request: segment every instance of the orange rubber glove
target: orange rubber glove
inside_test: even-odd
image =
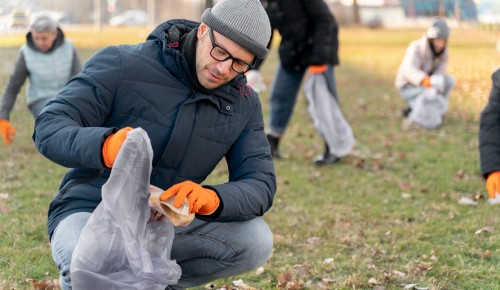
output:
[[[107,137],[102,147],[102,156],[106,167],[112,168],[117,156],[120,149],[123,143],[124,142],[129,131],[134,129],[130,127],[126,127]]]
[[[430,77],[428,76],[426,76],[422,81],[421,83],[423,87],[431,88],[432,84],[431,83]]]
[[[493,199],[495,199],[497,191],[498,192],[500,193],[500,171],[496,171],[489,174],[486,181],[486,188],[490,197]]]
[[[0,119],[0,132],[2,135],[4,142],[8,145],[13,141],[13,137],[16,133],[16,132],[15,128],[11,125],[9,121],[5,119]]]
[[[321,64],[323,65],[313,65],[309,66],[309,72],[313,74],[321,74],[327,71],[328,66],[325,64]]]
[[[161,194],[160,199],[162,201],[167,201],[171,196],[176,196],[173,204],[176,208],[180,207],[186,198],[188,199],[189,203],[190,213],[197,213],[203,215],[209,215],[216,211],[219,206],[220,202],[219,198],[216,193],[216,192],[210,189],[204,188],[198,184],[191,181],[185,181],[172,186]]]

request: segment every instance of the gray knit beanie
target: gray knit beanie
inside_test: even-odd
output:
[[[444,19],[439,18],[435,18],[437,19],[434,19],[430,27],[428,28],[427,33],[427,37],[431,39],[439,38],[440,39],[448,39],[450,32],[450,30],[447,24]]]
[[[267,46],[271,36],[271,28],[269,19],[265,10],[259,0],[221,0],[212,8],[207,8],[201,17],[202,22],[215,31],[223,35],[254,54],[260,59],[264,58],[269,53]]]

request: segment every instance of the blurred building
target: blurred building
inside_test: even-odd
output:
[[[394,27],[427,25],[428,20],[436,16],[441,16],[459,22],[465,21],[474,22],[478,19],[477,2],[482,1],[492,1],[500,4],[500,0],[324,0],[329,4],[331,9],[340,23],[345,25],[354,24],[359,24],[375,28],[378,27]]]
[[[145,25],[154,26],[168,19],[182,18],[199,21],[201,15],[206,8],[214,5],[220,0],[88,0],[84,1],[70,0],[1,0],[2,4],[0,8],[0,17],[6,18],[13,9],[22,8],[26,10],[27,16],[32,18],[41,13],[50,15],[62,23],[71,24],[99,24],[99,26],[114,25]],[[341,25],[359,24],[371,27],[383,27],[411,26],[412,22],[435,16],[442,16],[459,21],[472,21],[481,20],[500,23],[500,14],[494,13],[492,7],[500,7],[500,0],[325,0]]]
[[[401,5],[407,17],[430,16],[441,16],[455,18],[462,20],[477,20],[477,14],[476,3],[472,0],[401,0]]]
[[[208,0],[88,0],[84,1],[70,0],[1,0],[0,15],[10,13],[11,9],[24,8],[28,11],[30,15],[45,14],[49,14],[61,22],[65,23],[84,24],[90,24],[99,19],[103,24],[107,24],[111,18],[129,10],[141,10],[146,12],[150,20],[150,24],[155,25],[172,18],[184,18],[194,20],[199,20],[202,13],[205,9],[207,5],[211,5],[218,1]]]

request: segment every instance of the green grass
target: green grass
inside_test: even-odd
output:
[[[280,276],[290,272],[292,282],[303,285],[303,289],[371,289],[375,287],[367,281],[374,277],[384,289],[399,289],[407,283],[431,289],[497,289],[500,284],[500,207],[488,206],[478,159],[478,139],[479,115],[487,100],[491,84],[490,76],[499,64],[500,55],[495,49],[496,35],[478,30],[456,29],[452,31],[449,73],[457,77],[457,85],[451,96],[450,109],[443,126],[437,130],[402,131],[400,112],[404,105],[393,86],[395,74],[408,43],[422,34],[422,30],[370,30],[358,28],[342,28],[341,33],[341,64],[336,71],[337,83],[343,112],[353,128],[357,143],[353,154],[343,159],[340,164],[319,168],[312,166],[311,159],[322,151],[322,142],[313,127],[307,112],[307,102],[301,94],[287,132],[282,141],[282,150],[287,157],[276,162],[278,190],[273,207],[265,217],[274,233],[274,250],[262,274],[248,273],[241,276],[214,282],[218,286],[231,284],[233,280],[242,279],[247,284],[258,289],[276,289]],[[8,198],[0,201],[0,289],[30,289],[27,279],[57,279],[59,274],[52,260],[46,233],[46,212],[65,170],[42,157],[32,144],[33,121],[26,108],[22,93],[10,118],[18,132],[13,146],[0,145],[0,193],[8,193]],[[17,48],[1,48],[0,78],[6,79],[17,53]],[[278,59],[274,49],[262,69],[266,81],[269,85]],[[222,163],[206,182],[223,182],[227,177],[226,167]],[[476,196],[480,206],[470,207],[461,205],[457,202],[461,196]],[[85,61],[98,47],[79,46]],[[88,34],[74,30],[68,34],[84,43]],[[261,96],[267,121],[269,94],[265,92]],[[497,227],[493,232],[474,233],[485,226]],[[105,40],[94,39],[92,43],[102,44]],[[137,42],[140,38],[130,38],[127,43]],[[403,198],[403,193],[408,193],[411,198]],[[326,277],[330,282],[321,282]]]

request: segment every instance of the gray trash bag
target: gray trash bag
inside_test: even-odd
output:
[[[174,235],[174,226],[168,221],[155,221],[148,224],[151,211],[148,203],[153,154],[149,138],[144,130],[139,128],[130,131],[118,154],[109,179],[102,188],[102,201],[93,213],[83,229],[78,243],[72,256],[71,271],[72,288],[76,290],[83,289],[101,290],[120,289],[164,289],[168,285],[176,284],[181,274],[180,267],[174,260],[169,259]]]
[[[430,89],[425,89],[422,93],[418,95],[411,112],[408,119],[425,129],[433,129],[441,125],[443,121],[443,115],[447,112],[448,108],[448,101],[446,97],[441,94],[434,88],[428,88]]]
[[[304,87],[305,93],[309,103],[308,110],[314,125],[317,130],[329,147],[330,153],[338,157],[343,157],[350,153],[355,144],[355,140],[350,126],[343,115],[337,101],[328,89],[325,74],[310,74]]]

